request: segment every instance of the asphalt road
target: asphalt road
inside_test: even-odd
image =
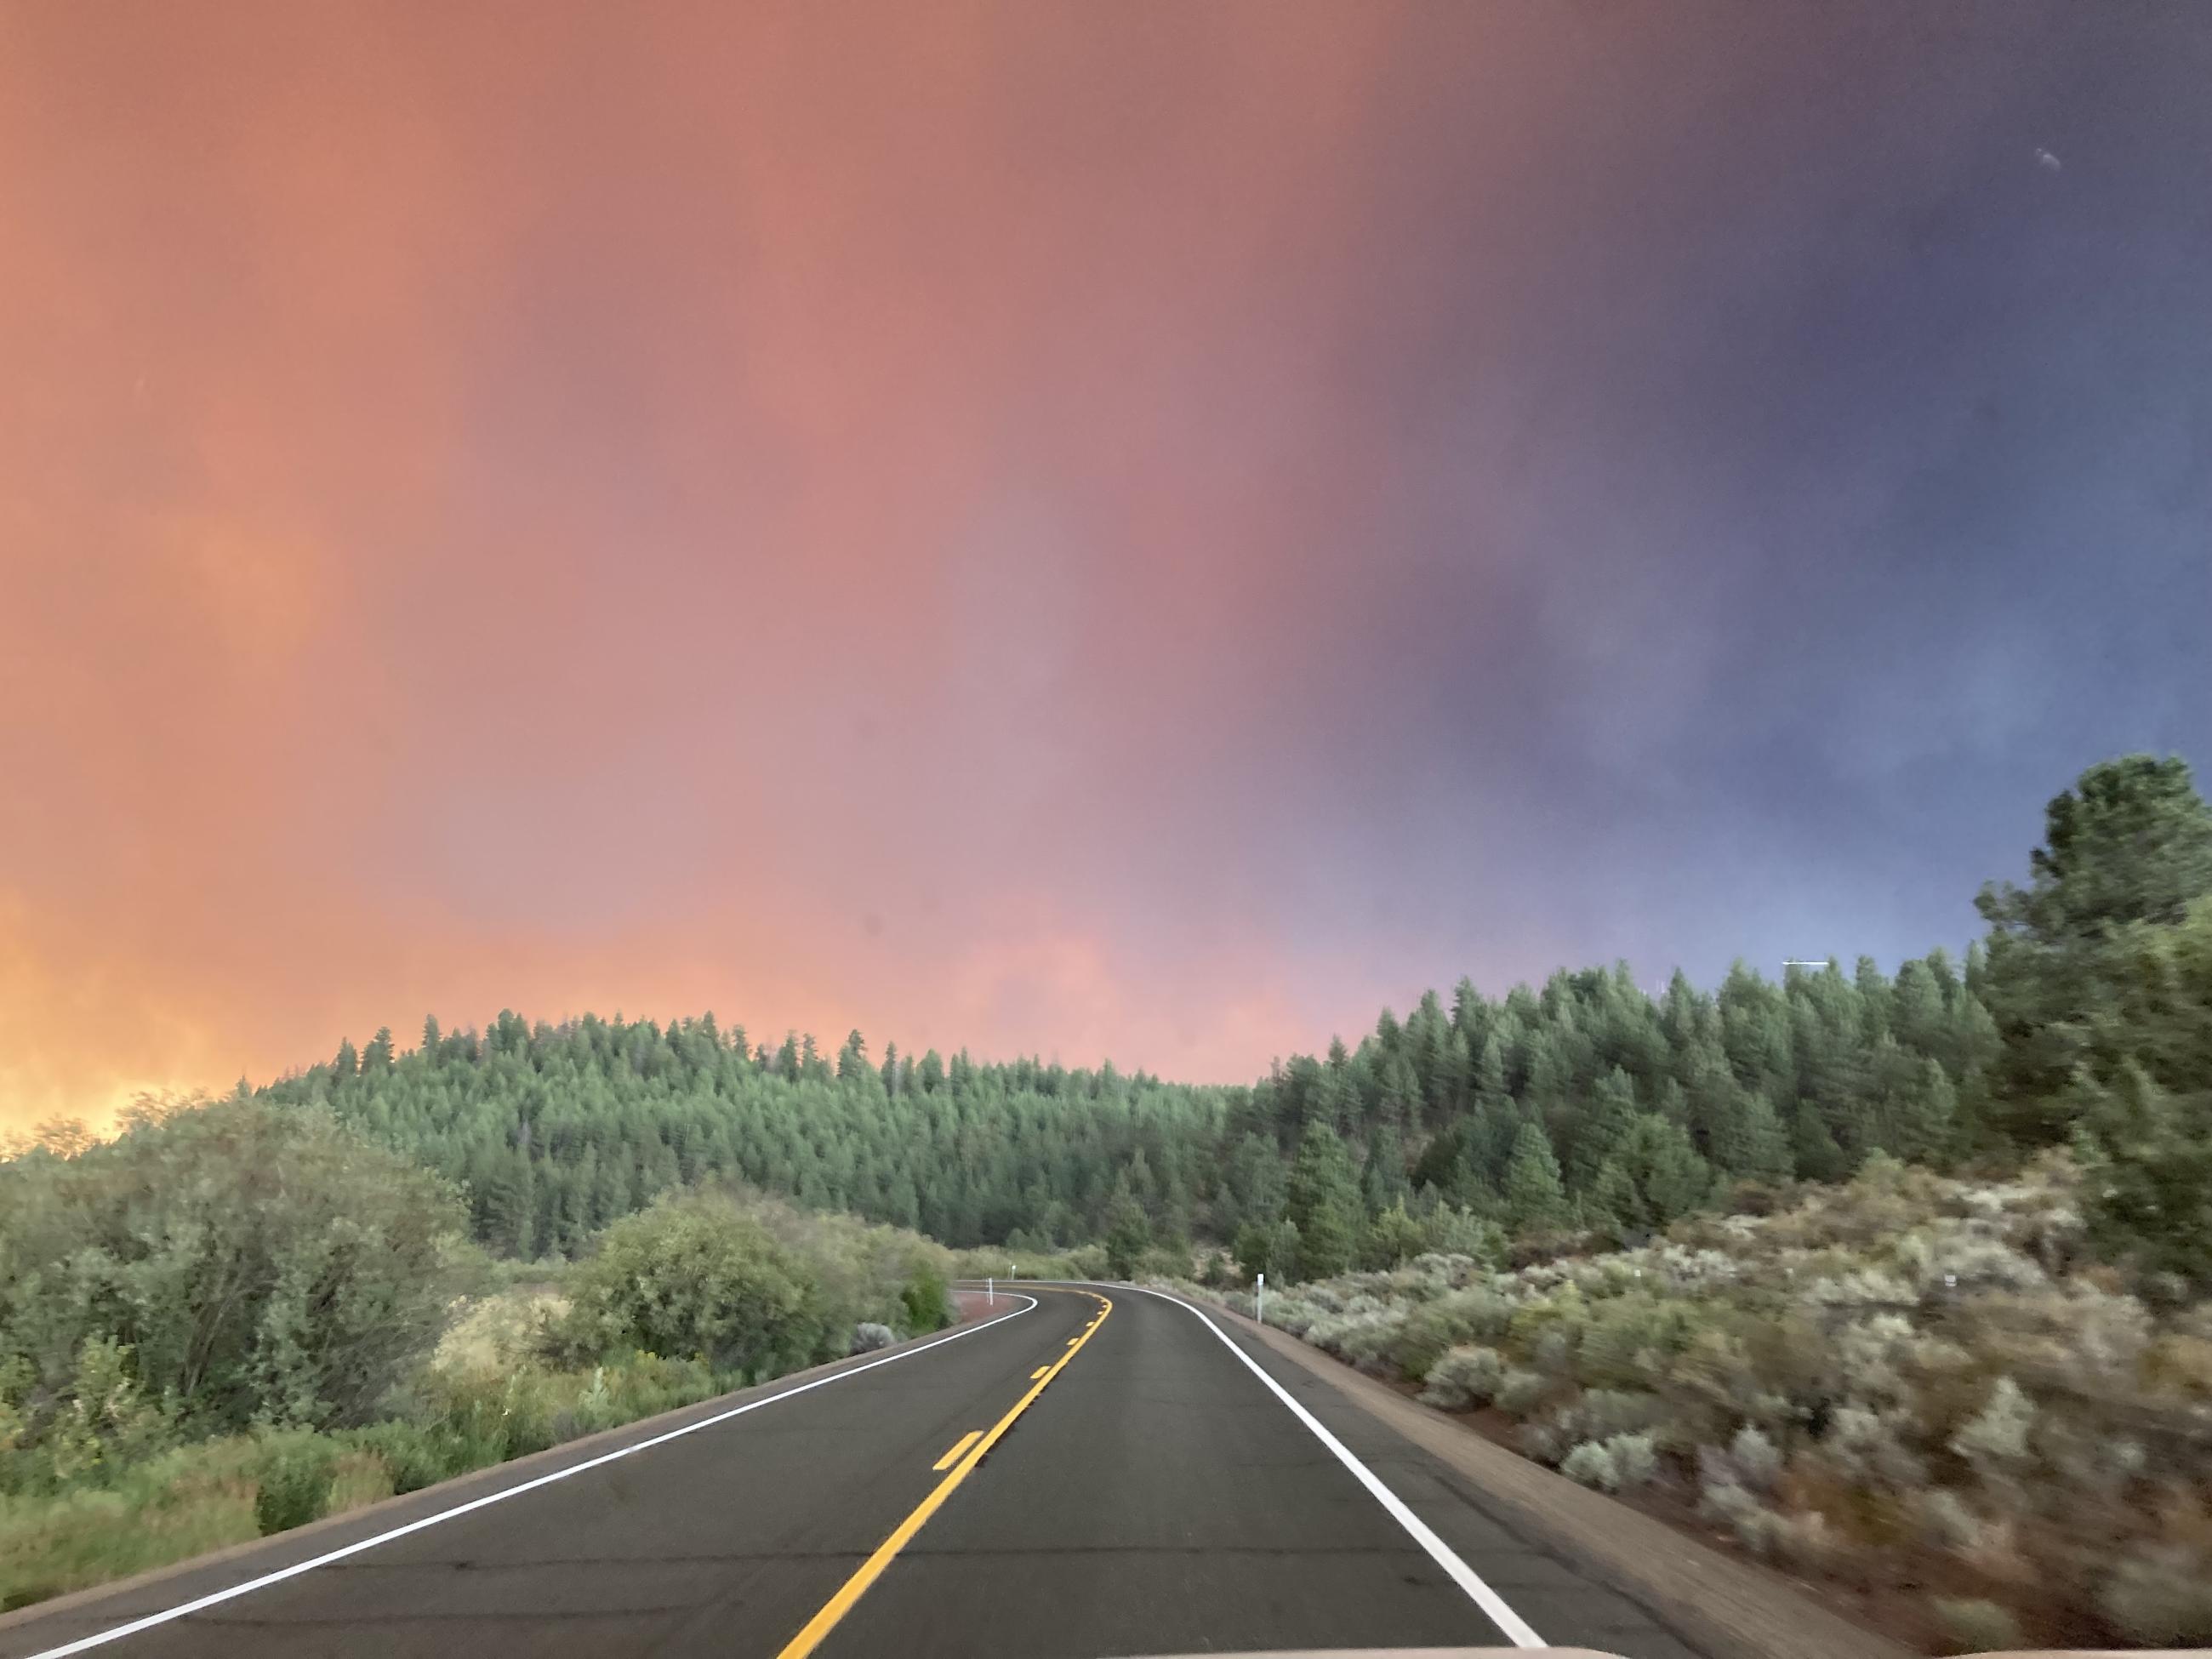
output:
[[[1458,1476],[1306,1374],[1243,1343],[1188,1306],[1124,1287],[1033,1288],[1036,1306],[797,1389],[778,1384],[641,1428],[617,1446],[707,1425],[445,1519],[452,1509],[609,1453],[607,1444],[441,1489],[144,1585],[0,1626],[0,1659],[42,1654],[152,1619],[92,1650],[136,1659],[277,1659],[277,1656],[677,1656],[1062,1659],[1279,1648],[1505,1645],[1515,1633],[1644,1659],[1689,1659],[1690,1651],[1626,1601],[1486,1516]],[[1338,1443],[1403,1511],[1393,1510],[1252,1368],[1256,1365]],[[367,1548],[272,1583],[266,1576],[374,1538]],[[161,1615],[243,1584],[255,1587],[173,1618]]]

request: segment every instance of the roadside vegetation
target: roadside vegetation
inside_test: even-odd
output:
[[[1139,1073],[869,1051],[856,1030],[832,1056],[794,1033],[775,1047],[702,1019],[439,1027],[403,1052],[390,1035],[227,1101],[140,1108],[105,1142],[68,1123],[0,1150],[0,1605],[10,1606],[316,1517],[942,1323],[952,1277],[1189,1276],[1291,1290],[1278,1316],[1352,1362],[1416,1384],[1590,1486],[1685,1507],[1764,1557],[1842,1586],[1911,1586],[1915,1617],[1983,1647],[1995,1636],[2212,1641],[2212,818],[2180,761],[2132,757],[2094,767],[2050,805],[2026,884],[1983,892],[1989,935],[1966,955],[1761,976],[1740,964],[1711,993],[1677,975],[1652,996],[1622,968],[1560,974],[1490,1000],[1468,982],[1244,1088],[1182,1087]]]
[[[1945,1651],[2008,1645],[2197,1644],[2212,1636],[2212,1303],[2146,1295],[2093,1255],[2081,1172],[2060,1152],[2007,1181],[1960,1181],[1878,1158],[1847,1186],[1814,1189],[1778,1213],[1697,1217],[1640,1248],[1571,1253],[1510,1269],[1498,1256],[1425,1255],[1388,1271],[1346,1274],[1269,1297],[1267,1320],[1371,1374],[1419,1385],[1427,1402],[1468,1413],[1504,1443],[1577,1480],[1713,1532],[1790,1572],[1869,1597],[1865,1611]]]
[[[1565,1194],[1531,1141],[1507,1188],[1541,1194],[1541,1213],[1474,1248],[1441,1253],[1386,1212],[1350,1241],[1372,1269],[1308,1279],[1269,1302],[1268,1319],[1373,1374],[1404,1381],[1571,1478],[1715,1529],[1756,1555],[1861,1600],[1866,1614],[1946,1651],[2014,1645],[2212,1644],[2212,819],[2179,763],[2137,758],[2095,768],[2051,806],[2027,887],[1984,890],[1991,935],[1978,972],[1995,1036],[1977,1109],[1911,1168],[1881,1149],[1862,1151],[1844,1185],[1739,1182],[1711,1208],[1662,1205],[1631,1215],[1599,1182]],[[1248,1275],[1276,1255],[1213,1266],[1215,1284]]]
[[[951,1253],[909,1232],[799,1211],[785,1201],[708,1191],[673,1195],[614,1224],[577,1263],[490,1264],[466,1241],[465,1202],[447,1182],[368,1142],[325,1114],[248,1098],[185,1109],[141,1109],[112,1143],[26,1150],[0,1166],[0,1607],[9,1607],[308,1522],[947,1322]]]

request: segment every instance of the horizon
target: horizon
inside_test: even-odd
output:
[[[1598,963],[1712,987],[1730,963],[1966,953],[1982,883],[2024,878],[2047,800],[2112,755],[2208,753],[2212,522],[2210,15],[2142,8],[2123,26],[2061,0],[1914,6],[1246,4],[1144,15],[1047,5],[538,8],[525,39],[489,10],[226,5],[115,15],[0,3],[0,1133],[313,1063],[405,1010],[733,1008],[752,1029],[1113,1064],[1175,1081],[1237,1085],[1468,975],[1487,995]]]
[[[630,1016],[625,1010],[570,1012],[549,1019],[507,1007],[487,1019],[454,1021],[432,1012],[410,1025],[385,1023],[358,1034],[347,1031],[318,1059],[289,1061],[258,1079],[242,1073],[231,1086],[257,1092],[295,1079],[331,1061],[343,1046],[359,1049],[380,1032],[390,1036],[396,1058],[419,1053],[428,1021],[436,1020],[441,1036],[482,1036],[509,1012],[535,1031],[542,1028],[562,1035],[593,1018],[611,1026],[651,1025],[663,1032],[711,1019],[726,1045],[735,1030],[745,1033],[747,1055],[772,1053],[787,1038],[811,1043],[826,1060],[846,1041],[820,1030],[790,1028],[774,1032],[706,1006],[690,1014]],[[901,1060],[912,1063],[930,1054],[947,1061],[957,1055],[986,1070],[1029,1063],[1074,1074],[1096,1075],[1109,1066],[1124,1078],[1141,1076],[1169,1086],[1244,1089],[1266,1082],[1294,1058],[1324,1059],[1332,1044],[1340,1042],[1356,1055],[1372,1042],[1377,1024],[1386,1017],[1401,1020],[1430,993],[1446,1001],[1454,987],[1437,984],[1399,1004],[1379,1005],[1370,1020],[1272,1056],[1254,1075],[1229,1078],[1187,1078],[1116,1060],[1111,1054],[1069,1062],[1056,1052],[973,1053],[969,1045],[905,1044],[897,1036],[871,1038],[858,1026],[846,1030],[862,1037],[871,1065],[880,1068],[887,1045],[896,1046]],[[124,1112],[136,1104],[198,1105],[226,1097],[224,1090],[202,1085],[135,1088],[118,1095],[106,1115],[44,1120],[32,1128],[80,1127],[99,1135],[113,1129]],[[1834,955],[1822,961],[1791,960],[1780,964],[1785,971],[1771,976],[1740,957],[1731,963],[1771,986],[1788,987],[1802,970],[1842,974],[1845,959]],[[1939,944],[1910,959],[1929,960],[1941,955],[1962,973],[1982,944],[1976,939],[1955,952]],[[1500,1004],[1515,990],[1540,994],[1544,980],[1522,980],[1498,992],[1476,986],[1487,1002]],[[1624,962],[1554,969],[1553,975],[1613,974],[1630,967]],[[1636,981],[1634,988],[1656,1007],[1667,987]],[[1692,988],[1708,996],[1719,991],[1718,979]],[[1875,963],[1884,975],[1893,979],[1897,963]]]

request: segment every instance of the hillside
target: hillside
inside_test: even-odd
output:
[[[1655,1000],[1620,969],[1565,973],[1491,1001],[1463,981],[1449,1003],[1427,994],[1402,1022],[1387,1012],[1358,1047],[1292,1058],[1253,1087],[1190,1087],[1115,1072],[885,1052],[878,1063],[855,1031],[833,1056],[796,1036],[771,1048],[708,1016],[663,1024],[588,1017],[554,1027],[503,1012],[484,1032],[426,1028],[420,1046],[400,1053],[386,1032],[263,1091],[278,1103],[325,1104],[370,1134],[468,1185],[477,1236],[508,1254],[569,1253],[596,1228],[674,1186],[715,1175],[924,1232],[950,1243],[1049,1249],[1106,1235],[1125,1196],[1139,1215],[1143,1241],[1231,1240],[1246,1225],[1298,1224],[1315,1273],[1351,1264],[1372,1220],[1400,1205],[1425,1224],[1467,1214],[1529,1228],[1586,1217],[1647,1227],[1702,1204],[1729,1181],[1834,1178],[1875,1149],[1924,1158],[1972,1144],[1996,1038],[1977,992],[1978,954],[1960,973],[1940,951],[1888,977],[1866,961],[1854,973],[1792,971],[1779,985],[1740,967],[1711,994],[1680,975]],[[1557,1203],[1515,1165],[1529,1150],[1558,1182]],[[1313,1181],[1296,1190],[1291,1176],[1302,1146]]]
[[[953,1245],[1048,1249],[1103,1239],[1125,1268],[1157,1249],[1170,1264],[1197,1242],[1227,1243],[1247,1271],[1310,1279],[1465,1245],[1487,1226],[1520,1236],[1588,1232],[1632,1241],[1751,1187],[1843,1180],[1877,1152],[1938,1168],[2019,1158],[2088,1134],[2118,1185],[2094,1218],[2119,1248],[2161,1238],[2166,1269],[2195,1274],[2207,1265],[2175,1215],[2212,1174],[2206,1139],[2186,1121],[2212,1075],[2211,817],[2181,762],[2132,757],[2096,767],[2052,803],[2027,887],[1984,890],[1990,933],[1957,968],[1940,949],[1886,975],[1869,960],[1767,980],[1740,963],[1709,994],[1678,973],[1656,998],[1621,968],[1559,973],[1492,1001],[1468,981],[1320,1057],[1293,1056],[1250,1087],[1192,1087],[1121,1072],[871,1052],[857,1030],[833,1054],[793,1034],[773,1048],[708,1015],[662,1024],[590,1017],[554,1026],[503,1013],[483,1032],[425,1027],[418,1047],[400,1052],[388,1030],[260,1092],[276,1104],[314,1105],[465,1187],[476,1237],[509,1255],[571,1255],[599,1228],[673,1188],[713,1176],[925,1233]]]

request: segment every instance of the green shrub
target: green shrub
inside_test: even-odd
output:
[[[345,1432],[344,1440],[380,1459],[394,1492],[404,1493],[418,1490],[477,1466],[464,1461],[459,1443],[454,1437],[418,1422],[394,1420]]]
[[[264,1536],[318,1520],[325,1511],[341,1445],[337,1440],[314,1432],[301,1431],[270,1434],[261,1438],[254,1473],[256,1486],[255,1510],[257,1524]]]
[[[1393,1358],[1402,1338],[1407,1316],[1391,1310],[1370,1310],[1340,1319],[1323,1336],[1319,1344],[1362,1370],[1377,1375],[1398,1374],[1398,1367]]]
[[[1576,1364],[1577,1376],[1587,1385],[1610,1389],[1644,1386],[1665,1372],[1667,1362],[1686,1347],[1696,1328],[1695,1310],[1690,1304],[1633,1292],[1595,1304],[1582,1334]]]
[[[48,1154],[0,1160],[0,1358],[16,1354],[33,1369],[42,1398],[69,1402],[43,1425],[64,1441],[62,1480],[79,1478],[86,1458],[105,1461],[124,1425],[112,1418],[127,1402],[174,1401],[179,1419],[197,1433],[242,1431],[256,1421],[309,1426],[363,1423],[432,1345],[447,1322],[464,1213],[451,1185],[316,1110],[252,1098],[176,1109],[143,1106],[126,1114],[118,1138],[60,1158]],[[92,1350],[92,1362],[98,1378],[78,1376]],[[149,1443],[126,1453],[125,1461],[151,1454]]]
[[[2005,1607],[1985,1599],[1934,1597],[1930,1604],[1947,1636],[1949,1651],[1961,1655],[2017,1649],[2023,1644],[2019,1623]]]
[[[1540,1367],[1555,1373],[1570,1375],[1579,1341],[1589,1323],[1589,1309],[1577,1287],[1569,1284],[1552,1294],[1525,1302],[1511,1315],[1507,1332],[1511,1345],[1517,1352],[1532,1356]]]
[[[909,1334],[921,1334],[943,1328],[951,1322],[947,1282],[933,1267],[919,1266],[899,1293],[901,1303],[905,1313],[904,1326]]]
[[[2012,1472],[2022,1467],[2030,1456],[2029,1435],[2036,1416],[2034,1405],[2009,1376],[1999,1376],[1982,1412],[1959,1431],[1950,1442],[1951,1449],[1982,1473],[1992,1474]]]
[[[325,1503],[326,1512],[335,1516],[392,1497],[394,1490],[390,1471],[379,1455],[364,1449],[342,1450],[334,1462]]]
[[[113,1488],[36,1497],[0,1495],[0,1612],[253,1539],[260,1534],[251,1467],[252,1443],[227,1439],[172,1451],[127,1473]]]
[[[1560,1472],[1580,1484],[1611,1491],[1618,1486],[1619,1480],[1611,1454],[1605,1446],[1596,1443],[1583,1443],[1575,1446],[1559,1464]]]
[[[1582,1484],[1615,1492],[1645,1485],[1655,1476],[1657,1466],[1655,1446],[1648,1434],[1622,1434],[1601,1441],[1587,1441],[1576,1445],[1559,1464],[1561,1473]]]
[[[1641,1432],[1617,1435],[1607,1443],[1614,1462],[1620,1490],[1647,1485],[1656,1474],[1658,1463],[1652,1436]]]
[[[1536,1406],[1550,1386],[1547,1379],[1540,1374],[1521,1369],[1509,1369],[1500,1381],[1494,1397],[1497,1406],[1512,1416],[1524,1416]]]
[[[1497,1393],[1507,1373],[1504,1360],[1495,1350],[1477,1345],[1454,1346],[1431,1368],[1421,1400],[1445,1409],[1464,1409],[1488,1402]]]
[[[1755,1492],[1771,1491],[1782,1473],[1783,1455],[1774,1442],[1756,1426],[1747,1424],[1740,1430],[1729,1446],[1729,1456],[1743,1483]]]
[[[1514,1301],[1486,1285],[1474,1285],[1447,1294],[1434,1304],[1438,1313],[1465,1330],[1466,1338],[1495,1346],[1508,1334],[1518,1306]]]
[[[1425,1381],[1446,1352],[1474,1334],[1471,1324],[1440,1303],[1432,1303],[1411,1310],[1401,1322],[1386,1351],[1389,1364],[1400,1376],[1412,1381]]]
[[[602,1233],[597,1254],[578,1266],[568,1284],[570,1310],[549,1334],[552,1358],[571,1364],[587,1363],[629,1349],[703,1358],[717,1370],[772,1375],[826,1357],[832,1325],[818,1282],[796,1252],[773,1236],[764,1221],[725,1197],[689,1195],[659,1200],[644,1212],[619,1220]],[[944,1316],[918,1302],[907,1304],[908,1318],[931,1318],[933,1330]],[[839,1318],[833,1324],[839,1351],[851,1324]],[[908,1278],[908,1291],[916,1293],[918,1279]]]
[[[1583,1391],[1566,1414],[1577,1438],[1607,1440],[1617,1435],[1645,1431],[1667,1422],[1671,1413],[1667,1402],[1658,1395],[1643,1391],[1595,1389]]]

